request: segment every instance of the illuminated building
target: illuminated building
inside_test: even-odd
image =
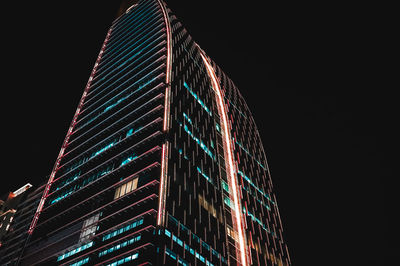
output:
[[[290,265],[289,255],[282,236],[282,227],[262,143],[250,111],[236,86],[193,40],[179,21],[161,0],[144,0],[140,1],[127,1],[121,15],[112,23],[91,74],[29,229],[29,237],[20,262],[24,265],[52,264],[73,265],[118,265],[122,264],[151,265]]]
[[[27,232],[39,202],[40,197],[43,191],[43,186],[36,189],[32,188],[32,185],[28,183],[20,188],[13,192],[10,192],[6,200],[2,202],[0,210],[0,265],[14,265],[18,260],[19,256],[20,256],[27,237]]]

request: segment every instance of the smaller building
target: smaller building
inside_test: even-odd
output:
[[[14,218],[15,212],[16,214],[16,209],[18,205],[22,198],[24,198],[24,192],[31,188],[33,186],[32,185],[28,183],[20,188],[13,192],[11,192],[6,196],[4,200],[0,200],[0,245],[1,245],[3,237],[6,235],[10,228],[10,224],[11,224]]]
[[[25,242],[28,237],[28,230],[39,202],[45,186],[44,184],[34,190],[31,184],[28,183],[17,190],[8,194],[9,195],[4,197],[4,200],[0,200],[0,265],[16,265],[25,245]]]

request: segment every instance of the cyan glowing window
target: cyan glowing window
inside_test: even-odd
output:
[[[177,260],[178,260],[178,264],[186,266],[190,265],[187,263],[189,262],[187,262],[181,258],[177,258],[177,255],[172,251],[167,248],[165,250],[165,254],[172,258],[172,259]]]
[[[111,109],[117,105],[122,102],[130,96],[128,95],[124,97],[122,97],[115,102],[107,106],[104,110],[104,112],[106,112]]]
[[[197,167],[197,171],[209,182],[212,184],[213,184],[212,178],[211,180],[207,175],[203,173],[199,167]]]
[[[265,170],[267,169],[259,162],[259,161],[255,159],[255,156],[254,156],[242,146],[242,144],[237,141],[235,141],[241,149],[245,151],[246,153],[247,154],[254,160],[258,163],[257,164]]]
[[[141,239],[141,235],[139,235],[117,245],[112,246],[112,247],[107,249],[103,251],[98,254],[99,257],[106,255],[113,252],[130,245],[134,243],[139,241]]]
[[[250,193],[250,195],[252,195],[261,205],[265,207],[270,211],[271,209],[269,206],[259,199],[258,199],[257,195],[255,195],[252,191],[252,190],[245,186],[242,186],[243,189]]]
[[[91,157],[91,158],[96,156],[108,149],[112,147],[117,141],[114,141],[110,143],[100,149],[92,154]]]
[[[209,251],[210,249],[209,245],[203,241],[202,244],[202,245],[205,249]]]
[[[123,264],[131,261],[138,258],[139,253],[134,253],[136,254],[130,255],[119,260],[112,263],[105,265],[108,266],[115,266]]]
[[[71,266],[80,266],[89,262],[89,257],[86,258],[72,264],[69,265]]]
[[[199,253],[195,252],[195,257],[197,258],[204,263],[205,263],[205,258],[201,255]]]
[[[72,250],[62,255],[57,258],[57,261],[60,261],[73,255],[89,248],[92,246],[93,246],[93,241],[86,244]]]
[[[123,160],[120,166],[122,166],[132,161],[138,157],[139,156],[137,156],[134,154],[128,157]]]
[[[178,238],[174,235],[173,236],[173,241],[177,243],[179,245],[183,247],[183,241]]]
[[[220,127],[218,123],[216,123],[215,127],[216,125],[216,129],[218,132],[222,132],[221,131]]]
[[[183,115],[186,121],[187,121],[192,125],[193,125],[192,121],[184,112]]]
[[[239,170],[237,172],[252,186],[259,192],[267,199],[273,204],[275,204],[271,199],[269,195],[266,193],[265,193],[252,182],[250,178],[245,175],[244,173]]]
[[[130,136],[134,133],[134,129],[132,127],[131,130],[130,128],[126,134],[126,137]]]
[[[176,260],[177,257],[176,254],[167,248],[166,247],[165,253],[169,256],[175,260]]]
[[[171,237],[171,232],[169,232],[166,228],[165,230],[165,235],[168,235],[166,236]]]
[[[190,93],[197,101],[210,116],[212,116],[212,113],[211,112],[201,99],[198,97],[196,93],[192,91],[190,87],[188,86],[186,82],[184,82],[184,85],[186,88]]]
[[[240,114],[241,115],[245,118],[247,119],[247,116],[238,108],[231,102],[233,101],[226,101],[235,108]]]
[[[192,139],[196,141],[196,142],[206,153],[208,155],[214,160],[216,160],[215,157],[215,156],[207,146],[200,140],[195,136],[194,135],[187,126],[188,125],[184,125],[184,130],[190,135]],[[179,122],[180,126],[182,126],[181,122],[180,124]]]
[[[231,208],[234,208],[232,205],[229,197],[224,196],[224,203]]]
[[[223,180],[221,178],[221,184],[223,189],[228,193],[230,193],[228,184]]]
[[[204,248],[209,251],[211,249],[213,255],[219,258],[227,265],[227,261],[218,252],[211,248],[211,246],[205,242],[201,240],[198,236],[193,233],[192,234],[192,239],[203,246],[203,248]],[[179,244],[178,242],[180,242],[184,248],[194,256],[206,263],[204,257],[203,257],[187,244],[183,244],[183,241],[181,240],[177,237],[173,236],[173,240]],[[181,223],[180,226],[181,234],[184,233],[190,235],[190,230],[187,228]],[[169,214],[168,216],[170,221],[177,226],[179,225],[179,221]],[[171,238],[171,232],[169,232],[166,228],[165,230],[165,235]],[[206,265],[210,265],[212,266],[214,265],[210,263]]]
[[[85,186],[100,177],[106,174],[107,174],[113,170],[113,165],[108,165],[108,166],[96,172],[90,176],[86,178],[78,184],[75,184],[74,186],[67,189],[61,194],[59,194],[54,198],[51,200],[49,200],[49,204],[53,204],[65,198],[70,195],[74,192]],[[79,175],[76,175],[72,178],[67,180],[67,184],[70,183],[79,177]]]
[[[193,233],[192,232],[192,237],[194,241],[195,239],[197,243],[200,243],[200,238],[196,235]]]
[[[247,210],[247,215],[251,217],[252,220],[256,222],[268,233],[274,236],[275,238],[276,236],[276,234],[275,233],[270,231],[268,227],[264,224],[263,224],[261,220],[260,220],[254,215]],[[247,209],[243,208],[243,211],[246,215],[246,210]]]
[[[144,127],[140,126],[139,127],[135,129],[133,128],[131,128],[127,131],[126,136],[127,137],[128,137],[139,131]]]
[[[142,224],[143,224],[143,219],[136,221],[124,227],[113,231],[108,234],[104,235],[102,239],[102,241],[103,241],[107,240],[116,236],[132,229]]]
[[[95,120],[96,118],[110,110],[119,104],[124,101],[132,95],[139,91],[143,88],[145,87],[157,78],[158,77],[154,77],[154,78],[150,80],[145,83],[140,85],[137,90],[132,91],[128,94],[120,98],[116,101],[114,101],[106,106],[103,110],[103,111],[98,112],[95,114],[93,114],[93,116],[83,124],[78,127],[78,129],[81,128]]]
[[[50,204],[53,204],[65,198],[70,195],[75,191],[71,190],[68,190],[51,201]]]

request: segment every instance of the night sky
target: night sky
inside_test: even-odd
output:
[[[392,265],[389,259],[400,259],[397,223],[389,218],[389,214],[398,212],[398,189],[395,185],[395,152],[394,143],[398,109],[393,87],[374,85],[376,64],[372,68],[373,50],[371,30],[374,16],[365,15],[359,7],[324,4],[312,4],[269,1],[265,2],[216,0],[194,1],[166,0],[170,7],[185,26],[194,39],[237,85],[252,111],[265,147],[284,228],[284,235],[294,265]],[[0,194],[15,190],[28,182],[37,185],[50,173],[108,29],[118,9],[118,1],[32,1],[2,5],[1,52],[2,74],[2,166]]]

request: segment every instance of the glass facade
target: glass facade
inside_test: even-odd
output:
[[[160,0],[132,1],[128,9],[112,23],[47,184],[29,230],[30,235],[21,258],[21,265],[53,264],[78,265],[118,265],[122,264],[147,265],[291,265],[289,255],[282,237],[282,227],[262,144],[252,115],[237,87],[194,41],[166,4]]]

